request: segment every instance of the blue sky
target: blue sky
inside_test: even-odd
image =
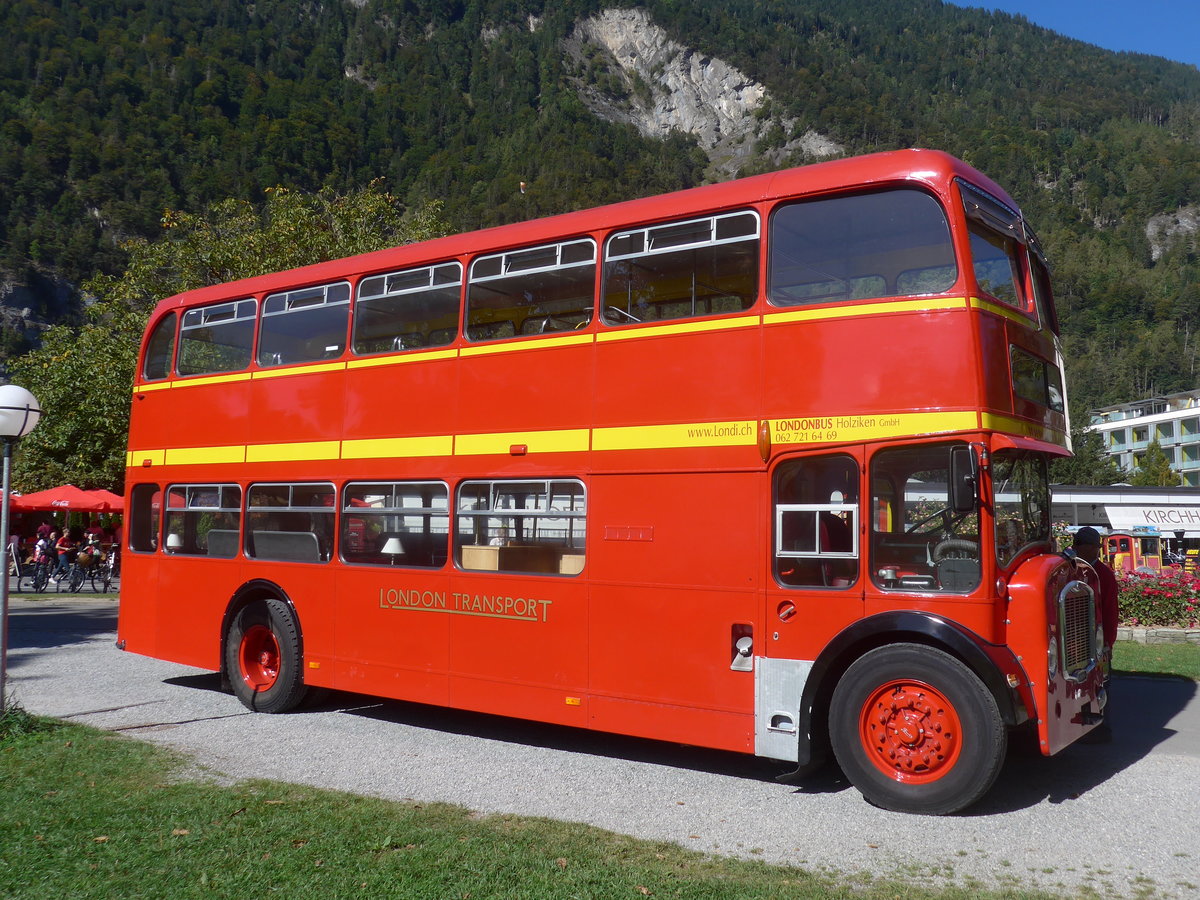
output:
[[[1031,22],[1068,36],[1109,49],[1146,53],[1200,66],[1200,0],[1056,0],[953,0],[954,5],[1022,14]]]

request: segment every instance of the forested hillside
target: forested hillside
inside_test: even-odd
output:
[[[593,115],[577,91],[584,80],[596,91],[626,89],[598,63],[582,70],[563,48],[579,22],[610,5],[594,0],[258,0],[6,0],[0,10],[0,284],[7,293],[2,353],[17,353],[37,334],[11,307],[31,307],[33,319],[53,320],[67,313],[60,299],[96,271],[120,271],[126,237],[157,237],[164,209],[198,210],[225,197],[261,202],[266,187],[350,190],[379,178],[409,205],[437,198],[455,228],[504,222],[693,185],[716,175],[694,137],[678,134],[662,141]],[[1150,57],[1111,53],[1054,35],[1017,17],[949,6],[933,0],[652,0],[641,6],[677,43],[732,64],[770,92],[759,119],[776,124],[759,137],[744,172],[808,161],[803,151],[777,152],[801,131],[816,131],[852,153],[907,146],[935,146],[960,156],[1003,183],[1029,213],[1050,251],[1066,331],[1073,409],[1199,386],[1195,330],[1200,323],[1200,275],[1196,231],[1171,230],[1174,213],[1200,207],[1200,70]]]

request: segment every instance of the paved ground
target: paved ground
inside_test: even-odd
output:
[[[13,600],[10,622],[10,692],[28,709],[186,750],[210,770],[232,778],[259,777],[299,782],[398,799],[451,802],[486,812],[511,812],[583,822],[641,837],[674,841],[696,850],[741,855],[814,869],[899,875],[927,884],[1027,885],[1072,895],[1089,890],[1091,896],[1200,898],[1200,698],[1191,682],[1138,678],[1116,679],[1113,690],[1115,740],[1108,744],[1078,745],[1053,758],[1012,754],[990,796],[965,815],[940,818],[905,816],[871,808],[832,768],[800,788],[775,783],[776,766],[747,757],[341,694],[289,716],[249,714],[232,696],[221,693],[213,674],[120,652],[113,647],[116,606],[111,600]]]

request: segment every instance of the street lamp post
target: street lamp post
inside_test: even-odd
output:
[[[38,422],[42,413],[37,400],[31,392],[19,386],[9,384],[0,386],[0,439],[3,443],[2,495],[0,499],[0,533],[5,543],[4,575],[0,582],[0,716],[8,710],[6,697],[8,629],[9,581],[8,561],[10,481],[12,450],[17,440],[31,432]]]

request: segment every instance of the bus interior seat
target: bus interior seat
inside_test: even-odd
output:
[[[256,558],[280,561],[311,562],[320,562],[322,558],[317,535],[311,532],[260,531],[250,532],[252,552]]]
[[[207,534],[207,555],[211,557],[224,558],[232,558],[237,555],[239,535],[238,530],[212,529]]]

